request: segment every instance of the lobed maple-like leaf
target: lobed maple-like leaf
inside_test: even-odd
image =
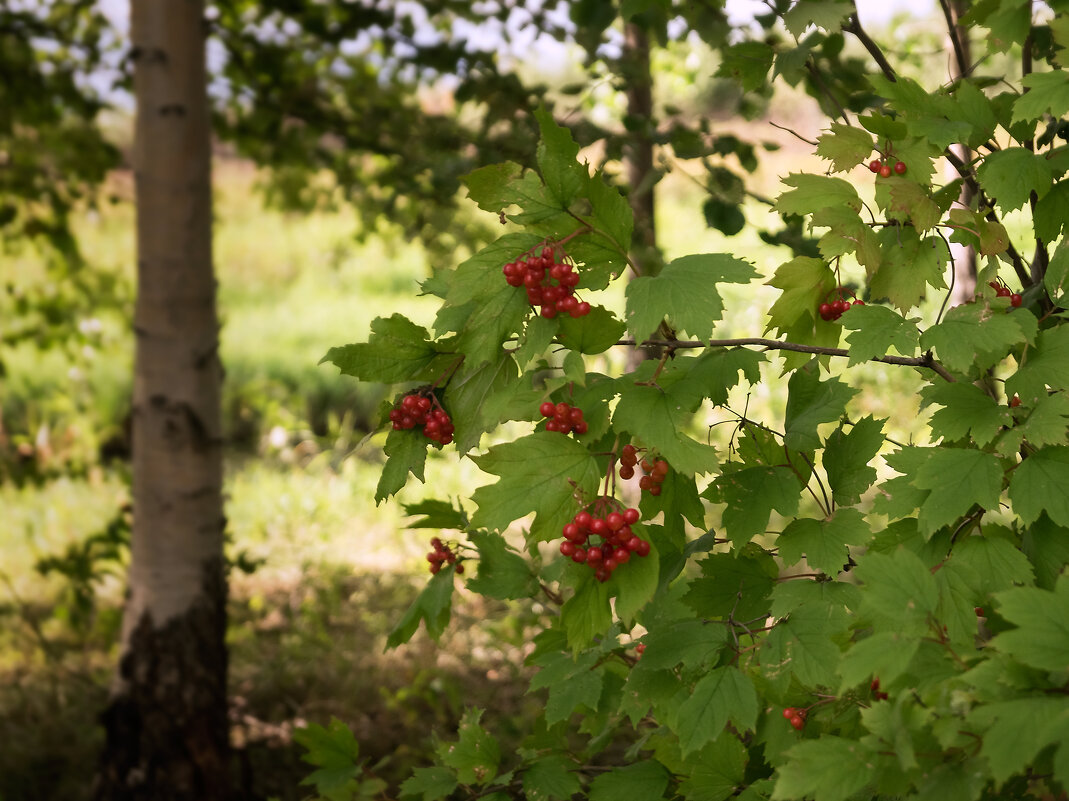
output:
[[[723,302],[716,285],[720,283],[746,284],[758,275],[752,264],[725,254],[702,254],[681,257],[670,262],[655,276],[640,276],[629,283],[626,290],[627,300],[626,317],[629,330],[641,341],[656,329],[663,318],[667,317],[674,327],[702,339],[710,339],[715,322],[722,318]]]
[[[848,545],[864,545],[872,538],[872,530],[859,510],[849,508],[839,508],[829,518],[822,520],[807,518],[796,518],[786,527],[777,540],[780,556],[786,565],[794,565],[804,556],[810,568],[834,576],[843,570],[849,558]]]
[[[816,430],[819,424],[836,421],[845,413],[846,403],[859,391],[844,384],[837,377],[821,382],[816,367],[795,370],[788,383],[788,398],[786,406],[784,428],[785,432],[784,443],[790,449],[805,452],[815,450],[821,444]]]
[[[963,448],[933,448],[913,478],[914,485],[931,493],[921,506],[918,521],[922,534],[929,536],[943,526],[952,523],[976,505],[987,510],[997,509],[1002,487],[1003,470],[997,456],[982,451]]]
[[[753,728],[758,714],[758,700],[752,681],[735,666],[725,666],[713,669],[702,677],[677,710],[674,720],[670,720],[669,724],[679,738],[679,745],[684,756],[702,747],[719,736],[730,720],[740,733]]]
[[[1031,454],[1021,462],[1010,479],[1009,496],[1016,514],[1025,524],[1034,523],[1044,511],[1058,526],[1069,526],[1069,447],[1048,447]]]
[[[477,488],[471,497],[478,507],[470,522],[474,527],[503,530],[513,521],[533,511],[537,516],[530,532],[534,539],[551,539],[559,536],[561,528],[574,516],[577,507],[573,498],[578,492],[592,498],[598,484],[600,471],[594,458],[584,446],[570,437],[554,432],[539,432],[511,442],[492,447],[486,454],[473,458],[479,468],[501,478],[497,483]]]
[[[847,433],[842,426],[826,439],[822,460],[835,503],[842,504],[856,503],[876,478],[876,470],[868,465],[884,445],[883,428],[886,421],[868,416],[857,421]]]
[[[463,715],[458,728],[458,738],[456,742],[442,742],[435,751],[440,762],[455,771],[458,780],[461,784],[472,785],[486,785],[495,778],[501,757],[499,745],[496,740],[480,723],[483,710],[470,708]]]

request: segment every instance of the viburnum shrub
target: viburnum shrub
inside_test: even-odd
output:
[[[1062,236],[1069,217],[1069,73],[1061,67],[1069,46],[1069,19],[1047,7],[1002,0],[974,5],[961,27],[989,52],[969,63],[959,40],[953,52],[966,78],[923,84],[897,73],[845,4],[799,1],[785,18],[789,35],[730,46],[727,73],[759,86],[772,65],[784,76],[838,35],[869,51],[875,68],[857,94],[871,105],[830,124],[814,146],[827,171],[790,173],[773,207],[786,218],[804,218],[818,241],[765,274],[740,252],[687,255],[670,261],[655,275],[629,275],[623,307],[545,316],[524,292],[535,253],[541,270],[565,248],[576,286],[591,294],[631,272],[632,213],[621,193],[579,161],[573,136],[543,111],[537,173],[508,163],[476,170],[465,182],[472,201],[513,224],[501,238],[423,287],[442,301],[431,332],[398,314],[374,321],[369,341],[332,349],[325,358],[359,380],[432,387],[454,419],[456,453],[471,459],[489,478],[458,503],[431,498],[405,507],[420,527],[449,531],[470,556],[466,590],[500,600],[533,599],[559,607],[531,643],[532,690],[545,696],[543,717],[521,747],[504,752],[475,709],[401,788],[401,798],[662,799],[957,799],[1064,798],[1069,785],[1069,361],[1065,312],[1069,249]],[[862,408],[855,365],[914,373],[927,416],[903,436]],[[410,639],[422,623],[435,639],[448,624],[457,573],[446,558],[387,641],[390,648]],[[760,281],[778,290],[762,331],[743,338],[718,338],[723,285],[752,286]],[[424,475],[428,438],[403,426],[388,431],[377,502]],[[979,291],[970,302],[949,308],[950,245],[971,245],[979,255]],[[562,404],[584,410],[582,438],[538,429]],[[643,343],[658,353],[627,372],[598,372],[624,359],[587,358]],[[783,402],[762,416],[732,401],[763,381]],[[726,446],[717,447],[710,432],[722,421],[732,425]],[[1004,51],[1019,55],[1023,70],[1006,72]],[[814,90],[839,91],[828,72]],[[875,166],[877,181],[857,179]]]

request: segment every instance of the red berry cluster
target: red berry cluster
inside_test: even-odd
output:
[[[989,286],[996,290],[996,297],[1009,297],[1012,308],[1021,306],[1023,299],[1019,293],[1013,293],[1005,283],[1000,279],[989,282]]]
[[[528,300],[533,306],[540,307],[540,314],[546,318],[553,318],[559,313],[566,313],[575,319],[590,313],[590,304],[577,298],[574,293],[580,277],[572,264],[557,260],[553,247],[544,247],[539,255],[530,255],[504,265],[503,272],[509,285],[515,287],[526,286]]]
[[[440,407],[432,408],[435,404],[430,397],[418,394],[408,394],[402,400],[400,404],[390,411],[389,416],[394,430],[407,430],[421,425],[426,437],[445,446],[453,441],[454,427],[447,412]]]
[[[893,174],[902,175],[907,171],[907,167],[905,163],[897,160],[892,164],[890,158],[884,159],[874,159],[868,163],[868,167],[871,172],[878,174],[885,179],[889,177]]]
[[[430,565],[430,573],[437,574],[440,570],[443,564],[454,564],[457,560],[457,555],[452,551],[450,547],[444,544],[440,538],[436,537],[431,539],[431,545],[434,550],[428,553],[426,558]],[[464,569],[463,564],[456,564],[455,572],[458,574],[464,574]]]
[[[783,711],[783,717],[789,721],[796,730],[800,730],[804,727],[807,714],[807,711],[803,708],[786,707]]]
[[[540,413],[547,418],[545,425],[545,431],[554,431],[566,434],[574,432],[578,435],[585,434],[588,430],[588,424],[584,419],[582,410],[578,407],[574,407],[564,402],[553,404],[549,400],[540,405]]]
[[[870,685],[870,689],[874,699],[877,700],[884,700],[889,698],[888,693],[880,691],[880,679],[877,677],[872,680]]]
[[[628,561],[632,553],[640,557],[646,557],[650,551],[650,543],[634,534],[630,526],[640,520],[640,512],[633,508],[626,508],[622,513],[614,511],[602,517],[596,517],[584,510],[576,514],[571,522],[563,527],[564,540],[560,545],[561,554],[580,564],[585,563],[595,570],[595,577],[602,582],[607,581],[618,566]]]
[[[647,491],[652,495],[657,496],[661,494],[661,488],[669,469],[668,463],[663,460],[652,461],[648,459],[643,459],[640,464],[644,474],[639,482],[640,489]],[[631,479],[635,474],[635,467],[639,465],[638,450],[631,443],[623,446],[620,457],[619,475],[621,479]]]
[[[861,305],[865,305],[863,301],[855,298],[851,301],[843,297],[843,292],[854,294],[851,291],[840,286],[833,290],[836,295],[835,300],[829,301],[826,296],[825,302],[821,303],[818,308],[818,312],[821,318],[826,321],[834,321],[839,319],[844,312],[853,306]]]

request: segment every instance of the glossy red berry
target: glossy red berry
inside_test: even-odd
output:
[[[623,513],[623,517],[626,524],[630,525],[638,522],[641,518],[641,514],[639,510],[635,508],[627,508]]]
[[[881,165],[880,159],[874,159],[869,162],[868,166],[869,170],[873,173],[879,172]]]
[[[791,716],[790,721],[791,726],[797,730],[800,730],[804,727],[805,723],[804,719],[800,715]]]
[[[1010,298],[1011,306],[1018,307],[1022,305],[1023,299],[1021,295],[1017,293],[1011,293]]]
[[[880,177],[887,178],[891,176],[893,171],[891,166],[886,164],[882,164],[879,169],[879,173]]]
[[[901,175],[905,174],[907,170],[907,167],[905,163],[901,161],[897,161],[894,165],[893,170],[895,174]]]

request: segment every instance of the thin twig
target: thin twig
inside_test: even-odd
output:
[[[623,346],[648,345],[657,345],[679,349],[690,349],[712,347],[727,347],[758,346],[770,350],[783,350],[821,355],[845,357],[850,355],[846,349],[807,345],[762,338],[740,338],[707,341],[659,340],[645,340],[639,343],[632,339],[619,340],[614,344]],[[905,366],[929,368],[950,383],[957,381],[929,352],[920,357],[898,357],[889,355],[874,357],[869,361]]]
[[[855,9],[855,11],[844,30],[853,34],[859,40],[875,61],[886,78],[893,82],[897,82],[897,74],[884,55],[880,47],[873,41],[862,27]]]

